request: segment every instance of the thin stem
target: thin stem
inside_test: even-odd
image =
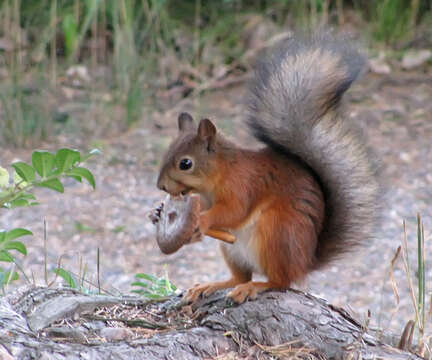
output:
[[[101,289],[100,272],[100,249],[98,246],[97,251],[97,279],[98,291],[100,295],[101,293]]]
[[[410,265],[408,253],[408,242],[407,238],[406,223],[404,219],[403,224],[404,235],[403,238],[403,249],[402,254],[405,271],[407,275],[410,292],[411,297],[415,311],[416,315],[416,322],[418,321],[419,317],[417,302],[414,290],[413,282],[412,281]]]
[[[48,264],[47,255],[47,238],[46,223],[46,219],[44,219],[44,271],[45,283],[47,287],[48,285],[48,268],[47,262]]]
[[[56,33],[57,20],[57,0],[52,1],[51,18],[51,22],[52,34],[53,34],[51,42],[51,63],[52,67],[51,71],[52,79],[51,77],[52,85],[55,86],[56,85],[57,71],[57,45],[56,38],[57,32]]]

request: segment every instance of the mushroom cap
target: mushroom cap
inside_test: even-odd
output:
[[[177,196],[175,197],[168,195],[162,205],[162,208],[158,208],[158,214],[159,218],[156,224],[156,239],[160,249],[165,254],[170,254],[175,252],[185,244],[190,242],[195,230],[199,227],[200,203],[199,195],[195,194],[185,196]]]

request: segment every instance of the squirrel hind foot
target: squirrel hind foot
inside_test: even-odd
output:
[[[228,293],[227,297],[231,298],[234,301],[238,304],[244,303],[247,299],[254,300],[257,298],[258,294],[267,290],[272,289],[281,289],[283,288],[271,282],[257,282],[249,281],[249,282],[237,285],[232,291]]]
[[[236,286],[242,282],[238,279],[233,278],[226,281],[218,282],[214,282],[202,284],[198,284],[187,290],[183,300],[183,304],[195,303],[201,297],[205,297],[209,296],[215,292],[219,290],[225,289],[232,288]]]

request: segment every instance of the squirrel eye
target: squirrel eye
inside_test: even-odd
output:
[[[185,159],[181,159],[179,163],[179,169],[182,170],[188,170],[192,168],[193,164],[192,160],[188,158],[183,158]]]

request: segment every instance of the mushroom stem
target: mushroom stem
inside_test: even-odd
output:
[[[206,235],[231,244],[235,242],[236,240],[235,236],[232,234],[223,230],[209,229],[206,233]]]

